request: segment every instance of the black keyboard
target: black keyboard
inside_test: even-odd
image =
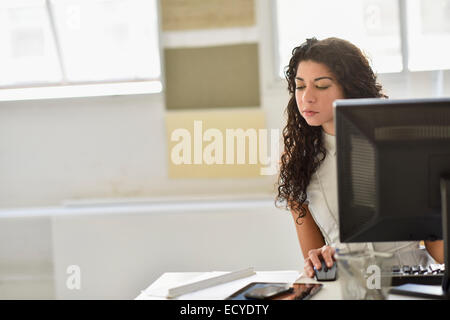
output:
[[[443,276],[445,269],[444,265],[436,264],[432,264],[428,267],[418,266],[393,266],[391,272],[390,276],[392,277],[391,286],[396,286],[408,283],[418,284],[437,285],[441,284]]]

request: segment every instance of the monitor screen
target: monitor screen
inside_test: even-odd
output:
[[[373,98],[365,99],[336,100],[334,104],[338,190],[339,228],[341,242],[372,242],[395,241],[430,240],[442,239],[440,176],[450,173],[450,98],[393,100]]]

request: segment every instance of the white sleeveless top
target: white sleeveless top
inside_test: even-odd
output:
[[[390,252],[394,254],[393,260],[393,264],[402,265],[421,265],[425,266],[431,263],[436,263],[425,249],[420,249],[419,245],[419,241],[409,242],[385,242],[363,243],[354,243],[344,244],[340,243],[339,238],[337,186],[336,151],[336,137],[328,134],[323,131],[324,142],[324,146],[326,150],[326,155],[325,159],[313,175],[307,190],[307,195],[308,207],[311,214],[322,234],[327,245],[334,247],[342,247],[353,251],[366,249],[381,252]]]

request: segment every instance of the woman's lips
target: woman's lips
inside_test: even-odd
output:
[[[309,117],[311,117],[318,113],[319,112],[309,111],[305,111],[303,112],[304,116]]]

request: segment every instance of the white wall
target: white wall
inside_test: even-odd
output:
[[[161,95],[129,95],[109,97],[57,99],[33,101],[0,102],[0,147],[3,155],[0,160],[0,171],[2,179],[0,186],[0,206],[5,207],[19,207],[59,205],[64,200],[95,198],[119,198],[210,193],[214,194],[231,193],[245,191],[269,193],[273,188],[269,183],[273,178],[264,177],[253,179],[224,179],[212,182],[208,179],[192,180],[172,180],[167,177],[167,153],[165,125],[165,110]]]
[[[132,299],[165,272],[196,271],[224,271],[235,270],[252,266],[257,270],[287,270],[298,269],[302,262],[300,250],[289,213],[275,209],[266,202],[258,204],[256,201],[252,208],[217,209],[199,208],[188,210],[175,210],[134,213],[129,209],[117,214],[63,217],[53,217],[54,264],[56,295],[58,299]],[[65,284],[69,276],[66,272],[69,265],[78,265],[81,271],[81,290],[69,290]]]
[[[56,207],[66,200],[93,198],[121,198],[199,195],[243,195],[262,194],[273,198],[275,177],[263,177],[255,179],[189,180],[170,180],[167,176],[167,152],[164,122],[164,94],[154,94],[45,100],[0,103],[0,206],[5,217],[0,218],[0,298],[133,298],[163,271],[190,271],[220,269],[228,270],[251,265],[263,270],[276,269],[302,268],[302,261],[291,218],[284,212],[276,209],[187,212],[173,212],[169,214],[132,214],[56,217],[46,216],[11,218],[17,207]],[[261,108],[265,109],[268,128],[282,128],[284,118],[283,113],[288,97],[284,82],[274,80],[273,48],[270,1],[258,1],[257,16],[260,57]],[[436,88],[433,84],[437,73],[429,72],[381,75],[380,79],[391,98],[450,96],[450,75],[447,70],[444,74],[444,86]],[[83,287],[81,291],[68,291],[64,284],[66,278],[65,269],[70,264],[80,265],[83,273]]]
[[[50,220],[45,218],[27,217],[2,217],[0,220],[0,299],[18,298],[29,299],[52,299],[54,296],[52,237]]]

